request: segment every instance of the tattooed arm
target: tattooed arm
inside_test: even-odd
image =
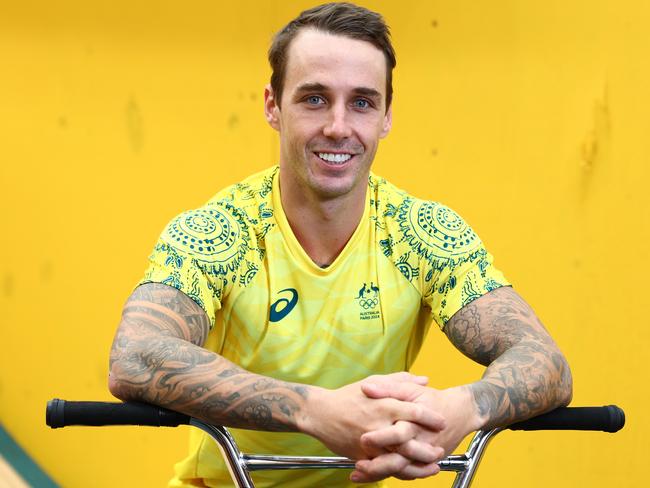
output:
[[[207,421],[216,421],[236,427],[267,430],[295,430],[297,426],[296,414],[304,404],[308,391],[304,386],[277,381],[249,373],[222,357],[202,347],[209,330],[208,316],[193,300],[174,288],[160,284],[147,284],[136,288],[123,309],[122,319],[114,340],[110,357],[109,389],[119,399],[146,402],[189,414]]]
[[[121,400],[143,401],[191,415],[211,423],[256,430],[301,432],[314,436],[336,453],[355,458],[365,457],[359,439],[363,433],[392,424],[398,419],[415,422],[431,429],[441,429],[442,417],[425,407],[393,399],[372,400],[366,397],[357,383],[333,390],[281,381],[249,372],[217,354],[202,348],[209,330],[209,321],[205,313],[193,300],[174,288],[154,283],[139,286],[127,301],[113,344],[110,357],[109,390]],[[434,457],[431,446],[422,445],[412,459],[425,462]],[[405,373],[391,376],[395,381],[419,381]]]
[[[476,430],[504,426],[568,404],[572,395],[572,379],[567,361],[532,310],[510,286],[495,290],[473,301],[457,312],[445,326],[444,331],[452,343],[464,354],[487,368],[481,380],[471,384],[440,390],[409,384],[397,384],[385,378],[378,382],[366,382],[361,385],[364,393],[373,398],[392,398],[424,404],[433,408],[444,416],[448,426],[439,433],[424,433],[420,440],[443,448],[447,455],[451,453],[466,435]],[[394,445],[396,427],[388,427],[362,436],[362,444],[367,448],[380,449]],[[359,460],[355,474],[360,481],[372,481],[385,476],[380,456],[372,460]]]
[[[572,396],[572,376],[566,359],[528,304],[511,287],[504,287],[493,291],[469,304],[453,316],[444,329],[451,342],[464,354],[479,363],[488,366],[481,380],[468,386],[482,422],[481,428],[489,428],[507,425],[568,404]]]

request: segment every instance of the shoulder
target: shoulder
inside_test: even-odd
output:
[[[230,203],[234,207],[239,208],[245,211],[250,211],[251,207],[269,200],[272,192],[273,185],[273,181],[278,172],[279,167],[275,166],[252,175],[242,181],[232,185],[220,191],[208,201],[207,205],[221,204],[224,205]]]
[[[439,202],[417,198],[391,184],[384,179],[371,175],[370,183],[372,191],[375,196],[375,203],[378,226],[384,228],[394,247],[399,247],[400,255],[410,252],[432,265],[441,261],[449,262],[466,257],[482,247],[480,239],[470,226],[459,214],[449,207]]]
[[[270,218],[273,214],[270,195],[273,178],[278,168],[272,168],[254,175],[239,183],[230,186],[219,192],[202,207],[183,212],[171,220],[163,232],[161,240],[171,248],[170,252],[188,256],[200,263],[212,266],[226,265],[234,268],[250,251],[258,248],[258,236],[268,230],[271,225]]]

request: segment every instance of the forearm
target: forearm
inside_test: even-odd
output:
[[[446,326],[445,331],[456,347],[469,357],[487,367],[481,380],[468,386],[472,394],[482,426],[486,428],[505,425],[534,416],[569,403],[572,393],[572,382],[570,370],[566,360],[535,314],[521,297],[508,286],[493,291],[469,304],[456,314]]]
[[[281,381],[251,373],[239,367],[221,356],[178,338],[145,335],[138,339],[121,337],[117,340],[123,345],[113,347],[109,385],[112,394],[124,400],[142,401],[185,413],[212,423],[249,429],[273,431],[297,431],[310,387]]]
[[[114,340],[110,357],[109,389],[114,395],[124,400],[144,401],[185,413],[212,423],[251,429],[294,431],[298,429],[308,395],[313,388],[279,381],[248,372],[215,353],[202,348],[209,329],[209,321],[204,311],[186,295],[166,285],[152,283],[138,287],[129,298],[123,310],[122,319]]]
[[[483,428],[487,429],[511,424],[540,414],[558,407],[567,405],[571,399],[571,373],[564,357],[556,348],[543,348],[535,344],[522,344],[513,347],[492,362],[485,372],[481,380],[469,385]]]

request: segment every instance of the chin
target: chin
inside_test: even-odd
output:
[[[355,187],[357,182],[351,181],[347,178],[343,179],[333,178],[326,178],[327,181],[320,180],[311,182],[310,186],[314,192],[322,198],[328,199],[332,199],[344,196],[352,192]],[[340,181],[330,181],[338,179]]]

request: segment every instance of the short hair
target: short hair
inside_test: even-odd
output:
[[[275,35],[268,53],[268,58],[272,69],[271,84],[278,106],[280,106],[284,83],[290,43],[303,28],[312,28],[328,33],[369,42],[383,52],[386,60],[386,110],[390,106],[392,99],[392,71],[396,64],[395,53],[390,40],[390,33],[389,28],[380,14],[350,3],[328,3],[304,11]]]

